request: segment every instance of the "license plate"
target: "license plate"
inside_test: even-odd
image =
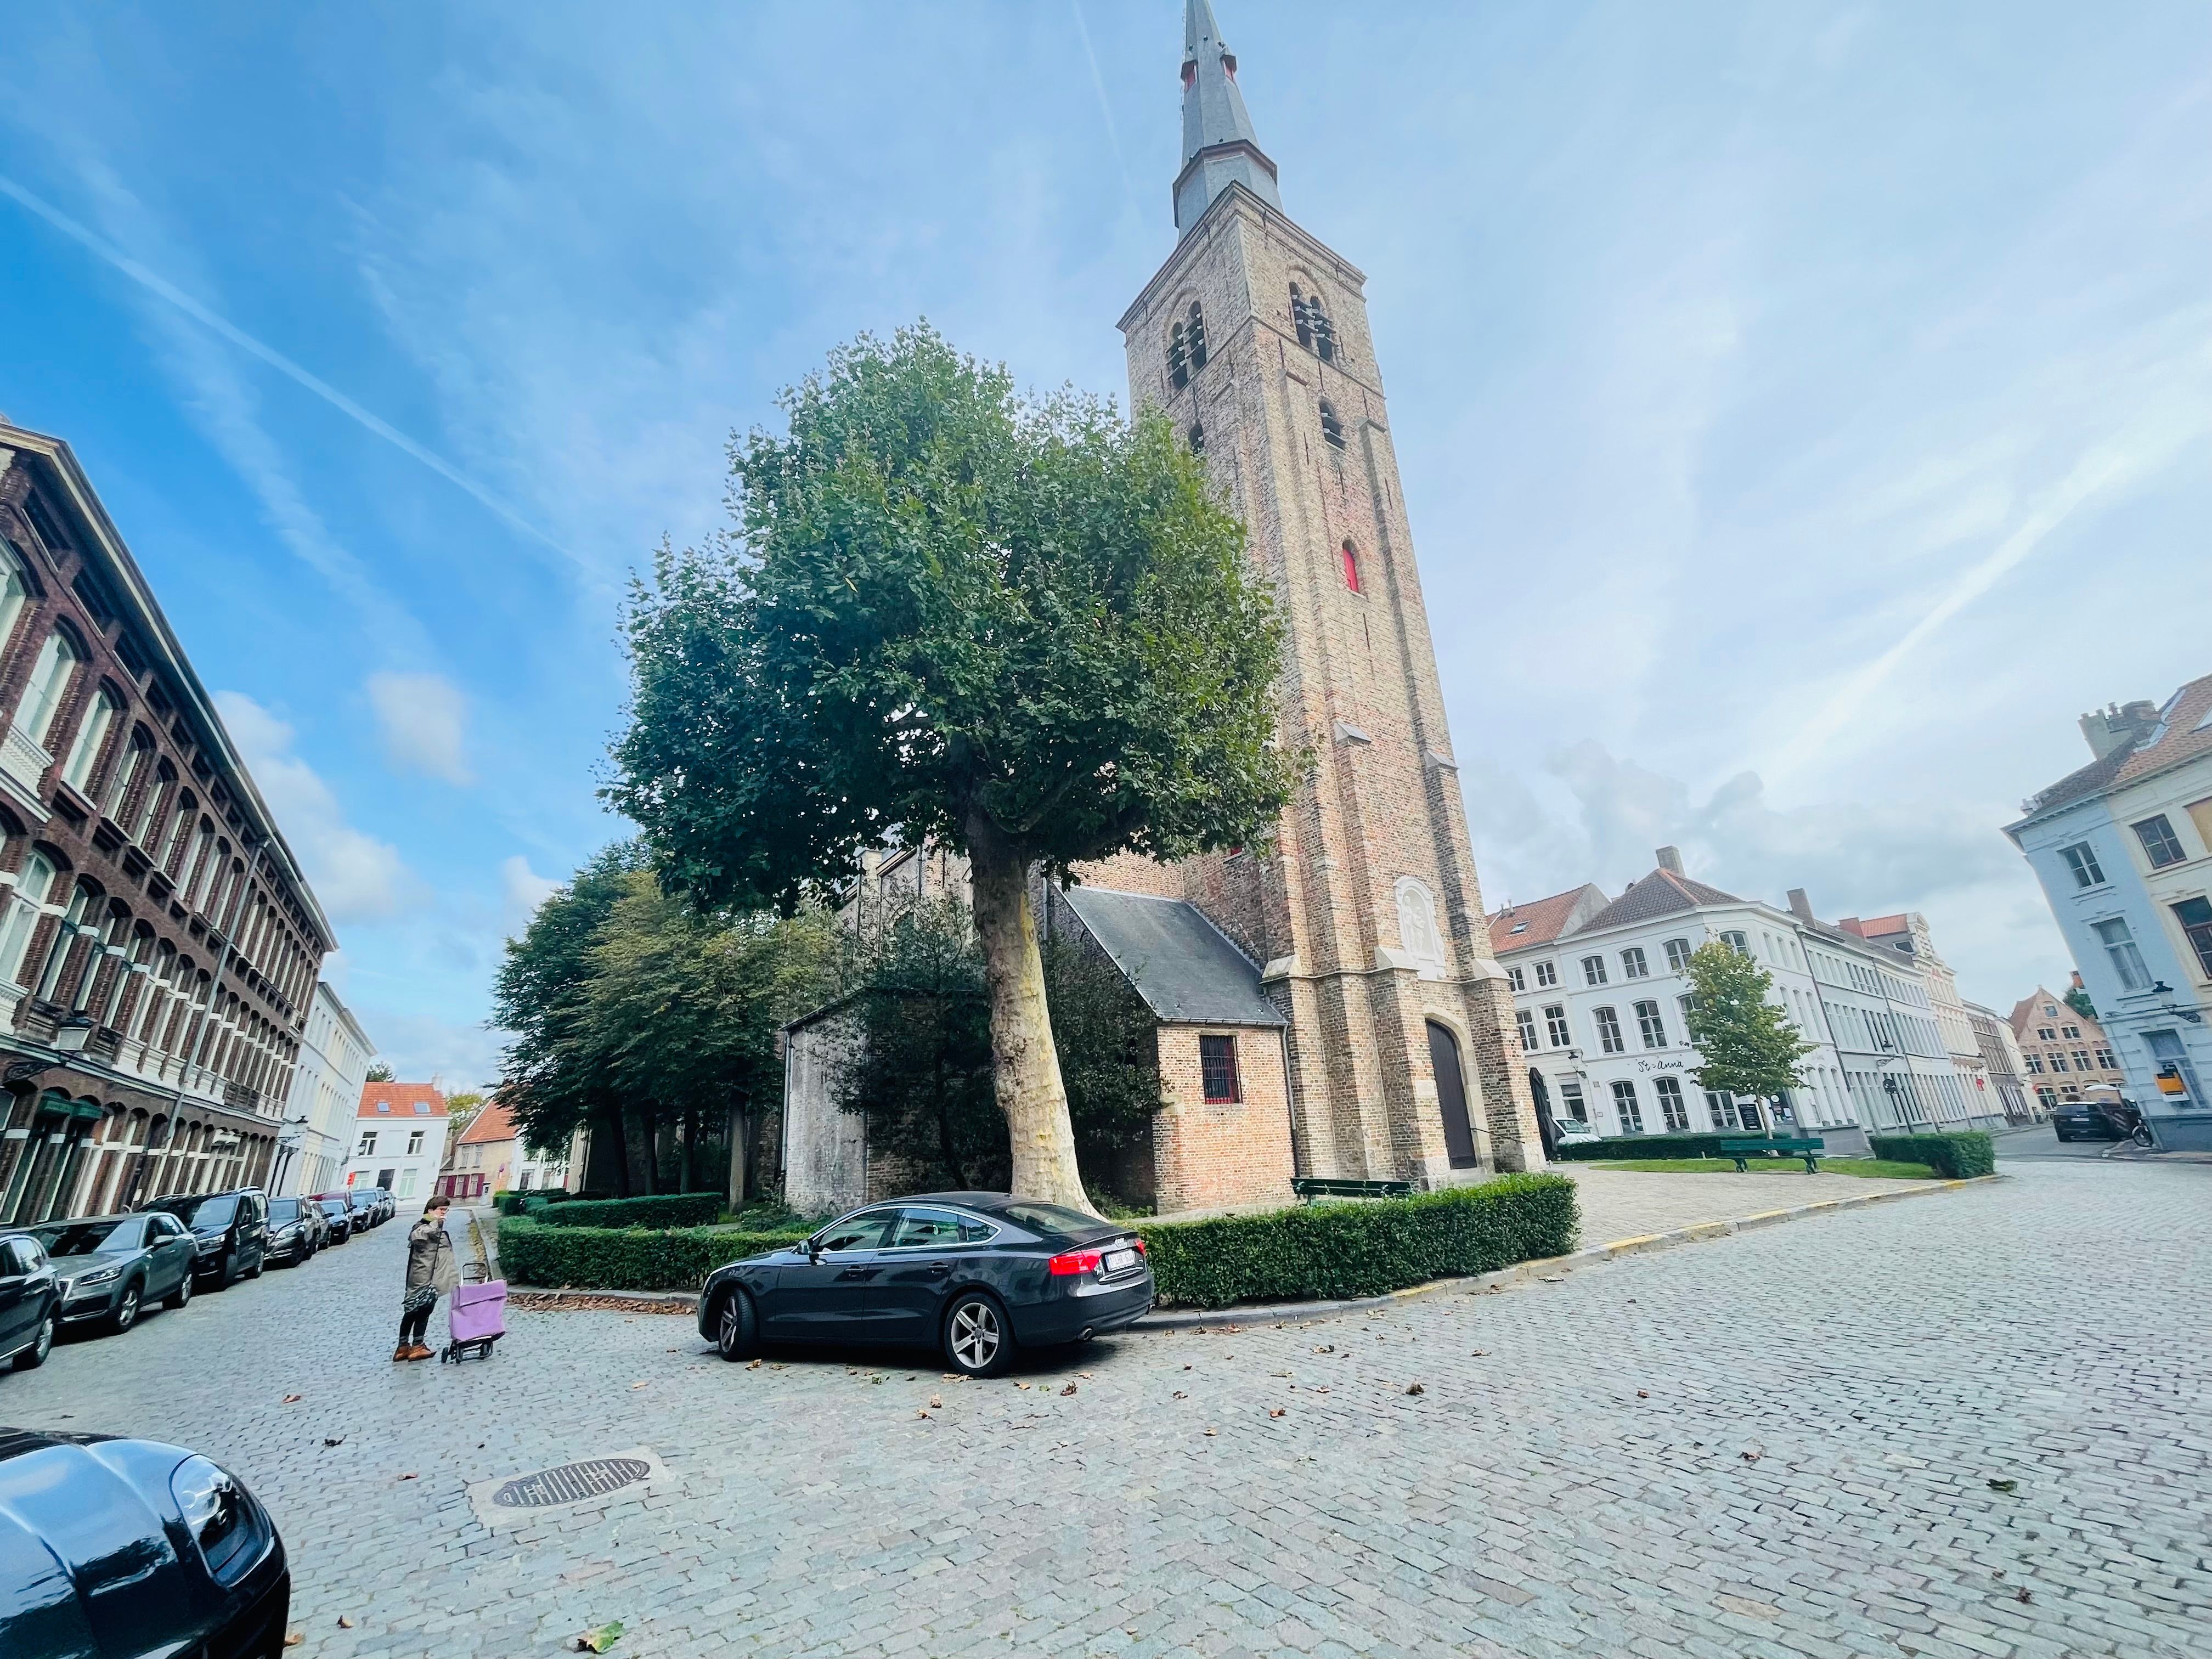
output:
[[[1103,1272],[1112,1273],[1124,1270],[1134,1265],[1137,1258],[1133,1249],[1121,1249],[1107,1252],[1103,1258]]]

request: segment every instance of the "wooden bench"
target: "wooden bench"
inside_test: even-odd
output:
[[[1824,1140],[1820,1138],[1723,1139],[1717,1148],[1722,1156],[1733,1158],[1737,1172],[1747,1172],[1747,1158],[1753,1154],[1779,1154],[1802,1158],[1808,1173],[1818,1173],[1818,1159],[1823,1154]]]
[[[1401,1181],[1362,1181],[1321,1178],[1293,1178],[1291,1183],[1295,1194],[1308,1203],[1317,1198],[1401,1198],[1412,1195],[1411,1183]]]

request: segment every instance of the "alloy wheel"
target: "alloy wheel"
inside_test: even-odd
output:
[[[118,1304],[113,1316],[113,1328],[118,1334],[129,1330],[135,1322],[139,1311],[141,1297],[138,1286],[133,1285],[126,1288]]]
[[[988,1303],[977,1298],[963,1304],[953,1314],[949,1343],[958,1363],[977,1373],[987,1370],[997,1358],[1004,1340],[997,1310]]]

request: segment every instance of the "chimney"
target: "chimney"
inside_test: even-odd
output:
[[[1800,888],[1789,890],[1787,896],[1789,908],[1794,915],[1804,922],[1814,923],[1816,920],[1805,890]]]
[[[2080,726],[2094,757],[2100,760],[2120,750],[2131,747],[2156,729],[2159,721],[2157,706],[2146,700],[2134,700],[2124,705],[2109,705],[2104,713],[2091,712],[2080,717]]]
[[[1679,877],[1686,874],[1679,849],[1672,845],[1657,848],[1655,855],[1658,868]]]
[[[1841,919],[1837,925],[1842,930],[1861,938],[1865,938],[1863,927],[1859,918],[1853,916]]]

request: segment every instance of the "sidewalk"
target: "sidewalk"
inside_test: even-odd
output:
[[[1735,1220],[1770,1211],[1877,1193],[1918,1189],[1934,1184],[1925,1180],[1873,1178],[1782,1170],[1692,1175],[1601,1170],[1571,1163],[1552,1166],[1576,1181],[1583,1218],[1582,1238],[1587,1247],[1706,1223]]]

